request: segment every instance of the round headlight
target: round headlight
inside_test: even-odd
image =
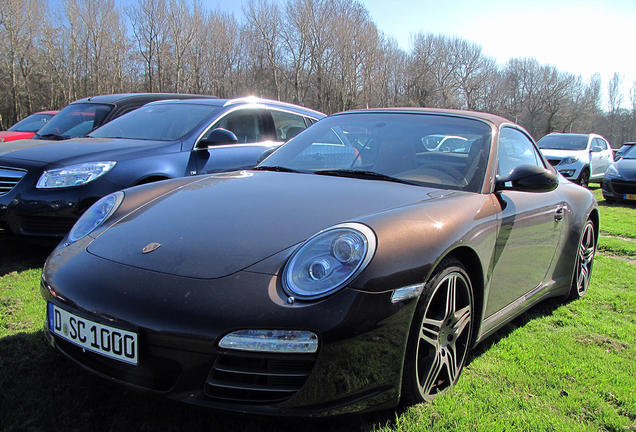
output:
[[[610,165],[606,171],[605,175],[612,177],[622,177],[613,163],[612,165]]]
[[[71,230],[68,236],[68,242],[75,242],[79,240],[92,232],[111,216],[119,206],[123,200],[124,194],[121,190],[112,194],[105,196],[94,204],[80,217]]]
[[[344,286],[359,274],[368,264],[373,256],[376,246],[376,238],[374,232],[367,226],[357,223],[347,223],[330,228],[315,235],[298,248],[290,258],[283,273],[283,283],[286,290],[293,296],[299,299],[312,299],[324,297],[336,291]]]

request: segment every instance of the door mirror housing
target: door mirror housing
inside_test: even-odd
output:
[[[495,188],[496,192],[507,190],[530,192],[548,192],[554,190],[558,185],[558,179],[556,174],[550,170],[534,165],[519,165],[507,176],[497,178]]]
[[[238,143],[238,139],[234,133],[226,129],[221,128],[217,128],[212,130],[209,135],[205,138],[200,140],[197,144],[197,148],[207,148],[220,145],[229,145]]]

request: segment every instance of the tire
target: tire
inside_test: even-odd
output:
[[[596,249],[596,239],[594,223],[588,219],[585,225],[579,242],[570,290],[569,299],[574,300],[582,298],[587,294],[593,266],[593,262]]]
[[[590,177],[590,172],[588,167],[584,167],[582,170],[580,175],[576,183],[586,188],[588,188],[589,181]]]
[[[455,258],[447,258],[442,261],[433,275],[427,283],[419,300],[410,331],[405,358],[402,385],[402,405],[409,405],[430,401],[453,386],[457,381],[465,363],[471,342],[474,324],[473,315],[473,294],[471,282],[463,265]]]

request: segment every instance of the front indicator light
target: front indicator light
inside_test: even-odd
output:
[[[395,303],[413,298],[415,298],[419,296],[423,290],[425,284],[418,284],[396,289],[393,293],[391,298],[391,302]]]
[[[223,337],[219,343],[219,347],[227,349],[255,352],[284,353],[313,353],[317,352],[318,346],[318,336],[314,333],[309,331],[287,330],[240,330],[231,333]]]

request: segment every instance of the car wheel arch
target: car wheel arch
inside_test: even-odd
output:
[[[470,279],[473,292],[473,310],[474,328],[471,343],[471,347],[475,345],[479,334],[479,329],[482,323],[482,314],[485,301],[485,290],[484,273],[481,259],[476,251],[470,247],[465,245],[460,245],[439,257],[424,279],[425,284],[434,276],[440,265],[448,258],[455,259],[463,265]]]

